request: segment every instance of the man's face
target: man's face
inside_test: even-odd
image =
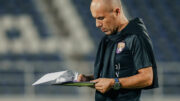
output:
[[[91,12],[93,17],[95,18],[96,22],[96,27],[100,28],[103,33],[104,31],[106,35],[109,35],[117,31],[117,27],[118,29],[116,18],[117,20],[117,15],[116,17],[114,13],[116,12],[114,12],[106,9],[105,7],[101,6],[98,7],[98,5],[94,6],[92,4],[91,8]]]

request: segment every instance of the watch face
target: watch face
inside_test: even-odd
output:
[[[113,88],[116,90],[119,90],[120,88],[120,83],[116,82],[115,83]]]

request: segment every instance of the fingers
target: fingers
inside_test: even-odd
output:
[[[81,75],[78,75],[77,82],[84,81],[85,77],[83,74],[79,74]]]
[[[103,93],[107,92],[111,87],[110,84],[110,79],[104,78],[100,78],[95,80],[91,81],[94,82],[95,82],[95,86],[93,87],[97,88],[95,89],[102,93]]]
[[[96,87],[96,90],[100,91],[104,89],[101,87]]]
[[[105,89],[101,87],[95,87],[96,89],[97,90],[102,93],[105,93]]]
[[[80,82],[82,75],[81,73],[79,76],[78,74],[77,82]]]
[[[97,84],[95,85],[95,89],[101,92],[102,94],[103,90],[102,86],[101,86]]]
[[[90,82],[95,82],[95,89],[97,87],[101,87],[103,85],[100,83],[100,79],[95,79],[97,80],[93,80]]]
[[[99,79],[95,79],[97,80],[93,80],[93,82],[96,82],[95,87],[98,91],[103,90],[103,86],[99,81]]]
[[[97,83],[101,80],[99,79],[94,80],[90,81],[93,82]]]

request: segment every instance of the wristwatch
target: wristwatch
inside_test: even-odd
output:
[[[114,78],[115,82],[115,83],[113,87],[114,90],[119,90],[121,87],[121,85],[118,78]]]

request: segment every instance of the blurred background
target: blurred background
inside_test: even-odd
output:
[[[71,87],[49,86],[32,86],[33,83],[43,75],[47,73],[65,70],[71,70],[86,74],[93,74],[93,66],[98,44],[101,38],[104,34],[95,27],[95,21],[92,17],[89,8],[91,0],[0,0],[0,101],[75,101],[94,101],[94,89],[83,87]],[[179,47],[180,39],[180,0],[122,0],[124,11],[129,19],[137,17],[141,17],[144,21],[146,25],[153,43],[156,58],[158,66],[158,71],[160,86],[158,89],[143,91],[142,100],[145,101],[180,101],[180,96],[180,45]]]

